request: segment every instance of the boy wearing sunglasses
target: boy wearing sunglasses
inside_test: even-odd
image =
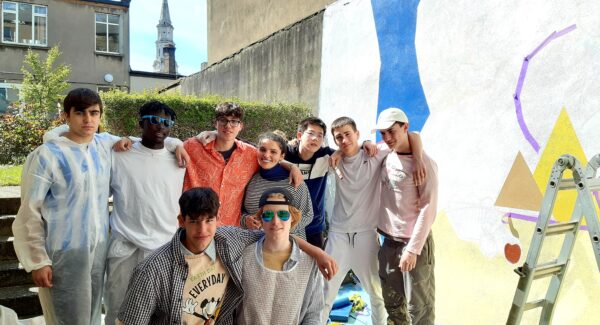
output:
[[[243,302],[238,315],[238,324],[319,324],[323,307],[323,280],[314,260],[300,249],[296,241],[290,235],[290,231],[300,222],[302,215],[299,209],[292,205],[293,197],[291,193],[283,188],[273,188],[265,191],[260,198],[257,216],[262,222],[262,226],[265,236],[245,249],[243,255],[243,264],[242,285],[244,292]]]
[[[177,229],[177,220],[171,217],[179,212],[178,202],[183,184],[184,169],[178,167],[175,156],[165,148],[165,141],[175,123],[176,113],[167,105],[158,101],[149,101],[139,108],[139,126],[142,132],[141,141],[133,143],[129,151],[113,153],[112,158],[112,168],[111,187],[114,202],[110,220],[111,232],[107,260],[105,294],[106,324],[114,324],[132,273],[135,266],[152,252],[170,240]]]
[[[184,192],[179,200],[180,212],[178,219],[180,227],[170,242],[162,246],[137,266],[130,281],[126,296],[119,313],[117,324],[236,324],[235,316],[245,294],[242,282],[243,262],[242,257],[247,246],[263,237],[263,232],[246,230],[238,227],[217,227],[218,222],[219,198],[211,188],[191,188]],[[317,259],[321,268],[329,278],[337,272],[337,266],[322,250],[297,239],[301,249]],[[284,214],[280,214],[281,218],[290,218]],[[311,278],[316,281],[315,274]],[[285,322],[277,324],[289,324]]]

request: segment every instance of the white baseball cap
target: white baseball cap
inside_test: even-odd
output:
[[[408,119],[405,113],[401,109],[392,107],[393,108],[388,108],[382,111],[379,115],[376,126],[372,131],[372,134],[378,130],[384,130],[389,128],[396,122],[409,123]]]

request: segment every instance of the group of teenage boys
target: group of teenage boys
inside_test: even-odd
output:
[[[96,92],[80,88],[69,92],[64,101],[64,116],[70,128],[61,136],[55,135],[29,155],[23,170],[21,207],[13,225],[16,252],[22,264],[40,288],[39,294],[46,321],[52,324],[101,324],[102,296],[106,310],[106,324],[233,323],[243,294],[240,283],[241,267],[240,257],[244,247],[262,237],[262,233],[239,229],[244,186],[258,169],[256,148],[236,138],[243,127],[244,109],[233,102],[217,105],[215,112],[216,137],[213,142],[191,137],[184,144],[167,136],[176,119],[175,111],[161,102],[149,102],[140,108],[139,125],[142,130],[142,141],[133,143],[105,133],[97,133],[102,111],[102,102]],[[390,108],[380,114],[376,127],[386,145],[368,154],[358,143],[359,133],[353,120],[347,117],[338,118],[332,124],[331,131],[339,152],[323,145],[327,127],[320,119],[311,116],[298,124],[297,141],[287,147],[287,166],[295,183],[302,177],[310,192],[315,216],[306,230],[308,244],[301,242],[301,248],[316,259],[326,279],[324,292],[325,302],[321,323],[326,323],[334,299],[346,273],[352,269],[371,298],[373,324],[434,324],[433,240],[430,229],[436,213],[437,191],[436,164],[420,149],[420,144],[408,130],[408,119],[402,110]],[[335,203],[327,230],[324,205],[330,155],[338,156]],[[203,255],[200,271],[192,274],[189,257]],[[109,231],[108,198],[112,193],[114,202]],[[129,149],[125,152],[115,153],[112,146]]]

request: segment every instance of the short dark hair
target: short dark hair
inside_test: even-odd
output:
[[[243,121],[244,115],[244,111],[245,111],[243,107],[236,103],[230,102],[219,103],[215,108],[215,120],[216,120],[222,117],[231,116],[235,117]]]
[[[101,114],[103,110],[103,106],[102,101],[98,93],[90,89],[86,88],[77,88],[72,90],[68,93],[64,99],[63,104],[63,109],[64,113],[69,114],[72,108],[76,111],[83,111],[88,108],[94,105],[98,104]]]
[[[168,105],[156,100],[153,100],[148,102],[141,106],[139,110],[139,114],[140,118],[146,115],[151,115],[159,113],[163,113],[170,116],[171,120],[175,121],[176,117],[176,114],[173,109],[168,106]]]
[[[264,140],[269,140],[273,141],[277,143],[281,150],[282,154],[285,154],[287,150],[287,143],[285,139],[280,135],[274,132],[266,132],[259,135],[257,143],[257,147],[260,147],[260,143]]]
[[[297,131],[302,133],[306,131],[307,130],[309,125],[312,125],[317,126],[322,128],[324,134],[326,134],[326,129],[327,129],[326,125],[320,118],[314,117],[308,117],[299,122],[298,126]]]
[[[186,216],[192,219],[197,219],[203,216],[205,216],[209,218],[217,216],[220,205],[218,197],[213,189],[205,187],[198,187],[189,189],[182,194],[179,200],[180,212],[183,220]]]
[[[352,118],[343,116],[336,119],[332,122],[331,131],[332,135],[336,136],[334,134],[335,129],[340,128],[347,125],[350,125],[354,131],[357,131],[356,123],[355,122]]]

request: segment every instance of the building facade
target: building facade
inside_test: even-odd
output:
[[[129,75],[129,0],[20,0],[16,1],[1,1],[0,70],[0,113],[7,103],[18,99],[18,90],[23,78],[21,71],[22,62],[28,49],[40,53],[43,59],[51,46],[59,45],[62,53],[57,62],[71,66],[71,74],[68,80],[72,88],[85,87],[100,91],[115,88],[126,90],[130,88]]]

